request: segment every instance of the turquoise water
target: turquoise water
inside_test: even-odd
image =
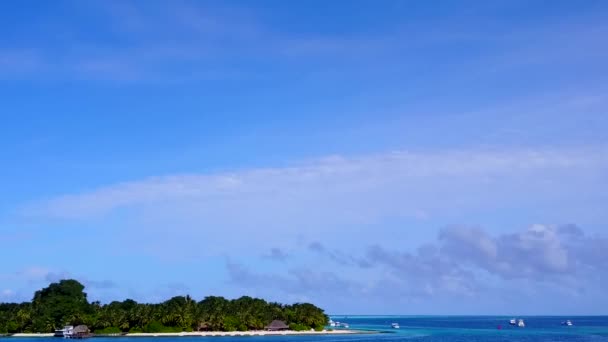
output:
[[[468,341],[486,342],[495,341],[608,341],[608,316],[584,317],[553,317],[549,316],[517,317],[525,320],[526,324],[525,328],[514,327],[509,325],[509,320],[516,317],[481,316],[356,316],[332,316],[333,320],[349,323],[351,329],[365,329],[385,331],[390,333],[379,336],[367,337],[367,340],[386,341],[386,342],[399,341],[451,342]],[[560,324],[567,319],[571,320],[575,326],[567,327]],[[392,322],[400,324],[400,329],[394,329],[390,326]]]
[[[370,342],[374,341],[385,342],[497,342],[501,341],[544,342],[574,342],[581,341],[608,342],[608,316],[600,317],[516,317],[526,319],[526,328],[511,327],[508,323],[509,319],[515,317],[474,317],[456,316],[452,317],[444,316],[439,317],[399,316],[332,316],[332,319],[349,324],[351,329],[365,329],[381,331],[386,333],[369,335],[338,335],[288,336],[218,337],[176,337],[154,338],[141,337],[133,338],[96,338],[88,341],[95,342],[192,342],[197,339],[212,340],[218,340],[222,342],[243,342],[244,340],[252,342],[276,342],[280,341],[297,342]],[[56,342],[61,339],[49,338],[0,338],[0,342]],[[562,326],[560,322],[571,319],[576,326],[570,327]],[[390,324],[394,322],[400,324],[401,329],[391,329]]]

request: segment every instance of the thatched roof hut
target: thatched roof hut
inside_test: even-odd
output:
[[[271,331],[289,330],[289,326],[283,321],[277,320],[273,320],[267,327],[266,325],[266,330]]]
[[[90,333],[90,332],[89,328],[85,325],[79,325],[73,328],[73,335],[76,337],[85,337],[89,335]]]
[[[75,333],[88,333],[90,331],[88,327],[85,325],[79,325],[75,327],[73,331]]]

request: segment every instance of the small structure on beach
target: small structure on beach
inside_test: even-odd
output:
[[[209,325],[206,323],[203,322],[199,323],[197,327],[197,331],[201,332],[202,331],[209,331],[210,329]]]
[[[267,331],[281,331],[288,330],[289,328],[289,326],[283,321],[277,320],[273,320],[266,328]]]
[[[87,338],[91,336],[91,334],[89,328],[85,325],[79,325],[75,327],[74,328],[70,338],[77,339]]]
[[[63,337],[68,338],[72,335],[74,327],[72,325],[68,325],[63,328],[64,329],[59,329],[55,330],[54,335],[54,337]]]

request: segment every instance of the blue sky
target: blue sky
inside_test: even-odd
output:
[[[412,2],[396,1],[58,1],[43,3],[26,1],[0,4],[0,238],[1,243],[0,301],[28,300],[34,290],[65,276],[85,281],[91,298],[103,301],[128,298],[156,302],[177,294],[237,296],[247,294],[283,302],[312,301],[334,313],[389,314],[448,314],[605,313],[608,297],[601,285],[608,282],[608,241],[606,204],[608,200],[608,62],[608,5],[601,1],[463,1]]]

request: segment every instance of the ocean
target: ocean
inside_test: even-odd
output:
[[[212,339],[224,342],[242,342],[244,339],[251,342],[276,342],[280,341],[297,342],[397,342],[401,341],[414,342],[491,342],[508,341],[537,342],[572,342],[579,341],[608,342],[608,316],[580,317],[554,317],[546,316],[522,317],[526,323],[525,329],[509,326],[509,319],[513,317],[467,316],[331,316],[332,320],[348,323],[352,329],[374,330],[384,332],[380,334],[342,335],[275,336],[231,337],[143,337],[97,338],[90,341],[99,342],[158,342],[160,338],[162,342],[184,342],[195,339]],[[0,342],[57,342],[58,338],[12,338],[0,338]],[[571,320],[575,326],[567,327],[560,324],[567,319]],[[398,323],[401,329],[391,329],[391,323]]]
[[[380,335],[357,337],[356,342],[375,341],[391,342],[404,341],[437,342],[452,342],[469,341],[473,342],[518,341],[548,341],[608,341],[608,316],[578,317],[537,316],[529,317],[468,316],[332,316],[332,320],[349,323],[351,329],[366,329],[383,331],[388,333]],[[525,328],[511,326],[508,321],[513,318],[523,318],[526,324]],[[571,320],[574,325],[569,327],[560,324],[567,320]],[[391,329],[391,322],[400,324],[400,329]]]

